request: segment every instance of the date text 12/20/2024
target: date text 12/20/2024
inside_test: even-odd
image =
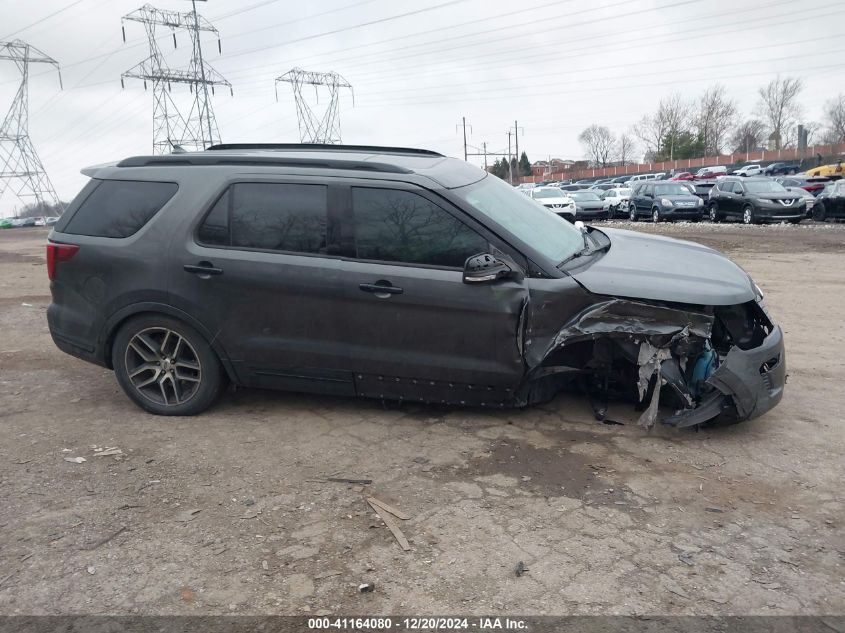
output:
[[[481,617],[470,618],[462,617],[405,617],[401,618],[377,617],[320,617],[308,619],[308,630],[359,630],[388,631],[392,630],[423,631],[475,630],[480,631],[509,630],[528,630],[527,622],[519,618]]]

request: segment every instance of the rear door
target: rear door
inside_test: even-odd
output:
[[[178,268],[171,273],[171,302],[202,322],[229,358],[241,382],[254,386],[354,395],[354,388],[340,337],[344,325],[338,311],[344,301],[340,273],[343,266],[335,220],[341,188],[327,179],[272,177],[228,183],[198,222],[195,230],[173,254]]]
[[[439,402],[492,404],[503,401],[523,376],[520,319],[528,295],[524,281],[511,280],[474,284],[463,284],[463,264],[469,256],[491,251],[491,236],[469,217],[437,195],[412,185],[364,182],[349,189],[349,213],[344,216],[344,235],[351,231],[353,246],[341,274],[345,300],[344,338],[347,343],[358,392],[362,395]]]

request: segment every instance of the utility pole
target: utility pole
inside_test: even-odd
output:
[[[487,146],[486,141],[482,143],[483,148],[484,164],[484,168],[486,172],[488,167],[487,158]]]
[[[507,132],[508,140],[508,158],[507,156],[509,179],[509,184],[513,185],[513,173],[511,157],[511,139],[512,133],[509,129]]]
[[[157,154],[169,153],[177,146],[187,149],[202,150],[209,146],[220,142],[220,135],[209,96],[209,86],[213,95],[215,85],[222,85],[231,88],[231,84],[203,59],[200,38],[201,32],[210,32],[218,36],[218,52],[221,48],[218,31],[213,25],[196,12],[195,0],[191,0],[193,11],[181,12],[158,9],[148,4],[133,12],[123,16],[122,21],[134,21],[144,25],[149,43],[150,57],[121,75],[121,86],[126,78],[143,79],[145,90],[148,81],[152,83],[154,101],[153,114],[153,152]],[[157,26],[170,28],[176,48],[176,29],[189,32],[192,45],[191,59],[187,69],[171,69],[158,45]],[[171,94],[172,83],[187,84],[193,96],[193,102],[186,117],[178,107]],[[122,28],[125,42],[125,28]]]
[[[519,152],[519,145],[518,141],[520,128],[516,119],[514,122],[513,132],[515,139],[515,154],[517,162],[520,160],[521,156]],[[522,132],[524,135],[524,128],[522,128]]]
[[[300,133],[300,142],[312,144],[338,144],[342,142],[339,118],[339,94],[341,88],[348,88],[352,93],[354,106],[354,95],[351,84],[336,72],[322,72],[306,71],[299,68],[295,68],[275,79],[276,98],[278,102],[278,82],[291,84],[294,96]],[[320,86],[329,88],[329,103],[321,119],[316,115],[301,92],[304,85],[313,85],[316,92]]]
[[[467,139],[466,130],[467,126],[465,117],[462,117],[462,122],[456,125],[456,132],[460,126],[463,131],[463,136],[464,158],[466,162],[468,155],[467,146]],[[470,132],[472,132],[472,127],[470,124]]]
[[[29,104],[28,93],[29,65],[33,63],[47,63],[59,70],[58,62],[39,50],[20,40],[14,40],[9,42],[0,42],[0,60],[13,61],[22,75],[22,80],[8,112],[0,125],[0,198],[14,180],[18,187],[12,187],[13,193],[19,197],[32,196],[38,204],[44,203],[46,198],[50,198],[60,205],[58,197],[31,141],[28,128],[29,120]],[[59,71],[59,80],[61,89],[61,76]]]

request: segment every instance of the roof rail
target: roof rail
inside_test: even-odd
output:
[[[419,155],[423,156],[444,157],[439,153],[431,150],[412,148],[363,145],[308,144],[278,143],[234,143],[230,144],[219,144],[208,147],[206,151],[225,150],[288,150],[311,151],[356,152],[369,152]]]
[[[414,173],[410,170],[399,166],[386,163],[354,160],[345,160],[326,158],[301,158],[282,155],[277,156],[267,155],[245,156],[235,156],[224,154],[215,155],[200,152],[172,155],[148,156],[137,156],[128,158],[117,163],[117,167],[172,166],[223,165],[248,166],[276,166],[342,170],[350,170],[389,173]]]

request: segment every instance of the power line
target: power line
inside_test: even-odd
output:
[[[30,24],[0,38],[0,40],[6,40],[14,36],[47,20],[83,2],[85,0],[76,0],[68,5],[59,9],[48,15]]]
[[[373,25],[380,24],[402,18],[420,14],[440,9],[449,6],[465,2],[468,0],[450,0],[441,4],[411,11],[396,15],[369,21],[345,27],[310,35],[295,39],[243,51],[233,53],[226,56],[227,59],[253,53],[298,43],[309,40],[319,38]],[[685,0],[688,1],[697,1],[695,0]]]

